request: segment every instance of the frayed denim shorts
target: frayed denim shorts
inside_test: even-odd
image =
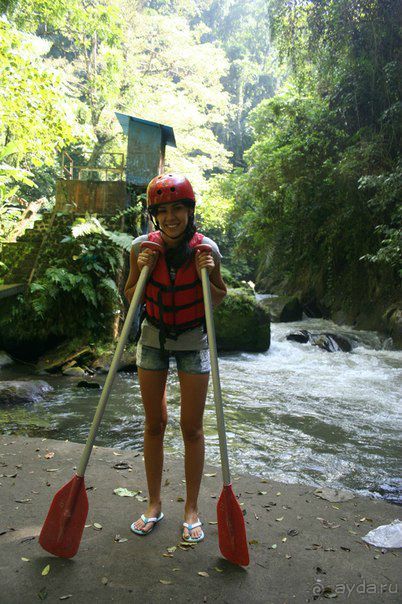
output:
[[[206,374],[210,372],[210,367],[209,350],[207,349],[192,351],[182,351],[166,350],[162,352],[160,349],[145,346],[138,342],[136,355],[137,367],[147,370],[168,370],[170,357],[174,357],[176,361],[178,371],[193,374]]]

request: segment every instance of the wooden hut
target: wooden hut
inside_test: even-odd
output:
[[[138,118],[127,114],[115,113],[124,133],[128,136],[127,151],[126,174],[126,182],[140,189],[145,189],[150,180],[156,175],[162,173],[164,168],[165,152],[166,145],[176,147],[174,132],[172,127]]]
[[[162,124],[145,120],[124,113],[115,113],[124,133],[127,135],[127,148],[126,163],[124,153],[104,153],[95,164],[83,163],[76,165],[71,157],[64,151],[62,158],[62,173],[56,184],[56,210],[68,210],[80,214],[91,212],[101,214],[113,214],[120,209],[126,208],[138,194],[145,192],[148,182],[157,174],[163,172],[166,145],[176,146],[173,128]]]

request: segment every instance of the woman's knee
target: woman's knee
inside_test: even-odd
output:
[[[184,441],[195,441],[203,437],[204,434],[202,425],[200,426],[196,426],[192,424],[187,424],[186,422],[180,421],[180,425]]]
[[[167,421],[164,417],[158,420],[145,420],[145,432],[150,436],[163,436],[165,432]]]

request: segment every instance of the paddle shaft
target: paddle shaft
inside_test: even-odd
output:
[[[141,300],[145,286],[150,270],[149,266],[143,266],[137,282],[136,287],[115,351],[110,368],[105,381],[102,392],[85,446],[84,450],[81,456],[76,474],[81,477],[84,476],[99,426],[102,419],[103,415],[117,371],[120,360],[129,335],[130,330],[133,322],[136,310]]]
[[[201,268],[201,274],[207,331],[210,355],[211,370],[217,421],[221,461],[222,473],[224,485],[231,485],[227,446],[222,397],[218,363],[215,328],[214,324],[211,292],[209,276],[206,268]]]

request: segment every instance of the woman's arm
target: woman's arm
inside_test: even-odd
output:
[[[209,275],[211,293],[212,303],[214,307],[220,304],[227,293],[227,288],[222,278],[220,270],[220,263],[215,263],[212,253],[208,252],[196,252],[196,265],[199,276],[201,279],[201,269],[206,268]]]

